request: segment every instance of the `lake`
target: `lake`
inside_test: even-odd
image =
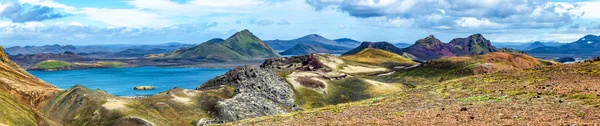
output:
[[[194,89],[198,86],[209,80],[227,72],[230,69],[224,68],[173,68],[151,67],[135,67],[133,68],[119,68],[97,69],[74,70],[60,71],[29,71],[30,73],[47,82],[57,86],[63,89],[68,89],[76,84],[80,84],[92,89],[99,89],[104,90],[114,95],[121,96],[128,96],[151,95],[168,90],[175,87],[181,88]],[[132,89],[136,86],[140,86],[143,85],[156,86],[156,90],[138,91]]]

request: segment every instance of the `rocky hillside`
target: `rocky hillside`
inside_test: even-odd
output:
[[[463,54],[484,54],[493,52],[497,52],[500,50],[495,47],[494,47],[490,41],[486,39],[480,34],[475,34],[465,38],[456,38],[449,42],[449,44],[453,45],[461,50],[462,50]]]
[[[4,52],[0,45],[0,69],[2,69],[0,73],[0,109],[0,124],[13,125],[46,125],[50,122],[32,108],[39,106],[49,99],[53,93],[58,92],[58,88],[39,79],[28,73],[23,69],[19,67],[16,63],[12,62]]]
[[[281,114],[300,109],[296,104],[294,93],[290,84],[288,84],[273,71],[270,69],[261,68],[256,66],[243,66],[232,70],[224,75],[211,80],[210,80],[197,88],[199,90],[206,90],[226,88],[235,88],[235,94],[232,98],[220,101],[214,106],[216,118],[219,120],[228,122],[257,117],[269,115]]]
[[[214,39],[193,47],[179,50],[169,53],[160,55],[146,56],[150,58],[167,59],[202,59],[220,61],[228,61],[245,60],[262,59],[276,57],[280,57],[280,55],[268,45],[257,37],[247,30],[243,30],[234,34],[226,40],[220,39]]]
[[[298,125],[487,125],[491,123],[503,125],[581,125],[597,123],[598,112],[600,88],[596,85],[599,80],[600,63],[596,62],[580,63],[565,65],[552,65],[523,54],[490,53],[478,56],[451,57],[430,62],[410,70],[397,71],[393,74],[377,76],[373,79],[389,82],[396,82],[412,84],[412,86],[394,93],[361,101],[318,108],[288,114],[243,120],[231,124],[238,125],[283,125],[292,123]],[[469,74],[457,68],[476,68],[469,71],[486,69],[490,66],[506,69],[495,69],[486,73]],[[435,72],[426,72],[436,69],[443,69]],[[434,74],[442,71],[446,72],[442,74]]]
[[[285,51],[280,53],[282,55],[304,55],[316,53],[330,53],[333,51],[330,51],[319,45],[300,44],[299,44],[298,44]]]

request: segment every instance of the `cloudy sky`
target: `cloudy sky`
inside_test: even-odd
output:
[[[539,40],[569,42],[588,34],[600,34],[600,0],[458,0],[17,0],[0,0],[0,45],[6,46],[23,45],[67,44],[81,45],[102,44],[154,44],[170,42],[200,43],[212,38],[227,38],[238,30],[248,29],[263,40],[278,39],[293,39],[309,34],[319,34],[331,39],[346,37],[362,41],[383,41],[412,43],[416,40],[432,34],[446,42],[457,37],[464,37],[476,33],[482,33],[487,38],[496,42],[526,42]]]

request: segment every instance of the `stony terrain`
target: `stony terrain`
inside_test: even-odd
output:
[[[530,65],[517,65],[525,62],[528,56],[520,56],[514,55],[505,58],[512,59],[512,62],[490,62],[497,65],[514,63],[511,68],[484,73],[473,73],[469,74],[450,72],[461,76],[420,75],[412,74],[411,70],[387,76],[374,77],[374,80],[404,80],[408,81],[412,79],[421,80],[412,87],[396,92],[391,92],[387,95],[360,101],[306,110],[305,111],[240,121],[232,124],[239,125],[488,125],[492,124],[498,125],[592,125],[600,123],[599,109],[600,87],[596,84],[600,83],[600,61],[563,65],[542,65],[548,63],[533,61],[526,62]],[[499,56],[505,54],[493,54],[473,58],[480,62],[485,60],[490,61],[503,61]],[[413,70],[424,69],[428,67],[445,68],[435,65],[424,65]],[[449,58],[455,60],[460,58]]]

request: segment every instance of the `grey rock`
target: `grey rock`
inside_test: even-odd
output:
[[[215,107],[217,109],[216,118],[226,122],[230,122],[250,118],[286,113],[298,108],[298,105],[295,104],[294,93],[291,86],[280,77],[275,74],[272,69],[257,67],[259,66],[243,66],[232,70],[227,73],[226,74],[210,80],[196,89],[201,90],[219,89],[223,86],[230,86],[235,88],[235,97],[218,102]]]

